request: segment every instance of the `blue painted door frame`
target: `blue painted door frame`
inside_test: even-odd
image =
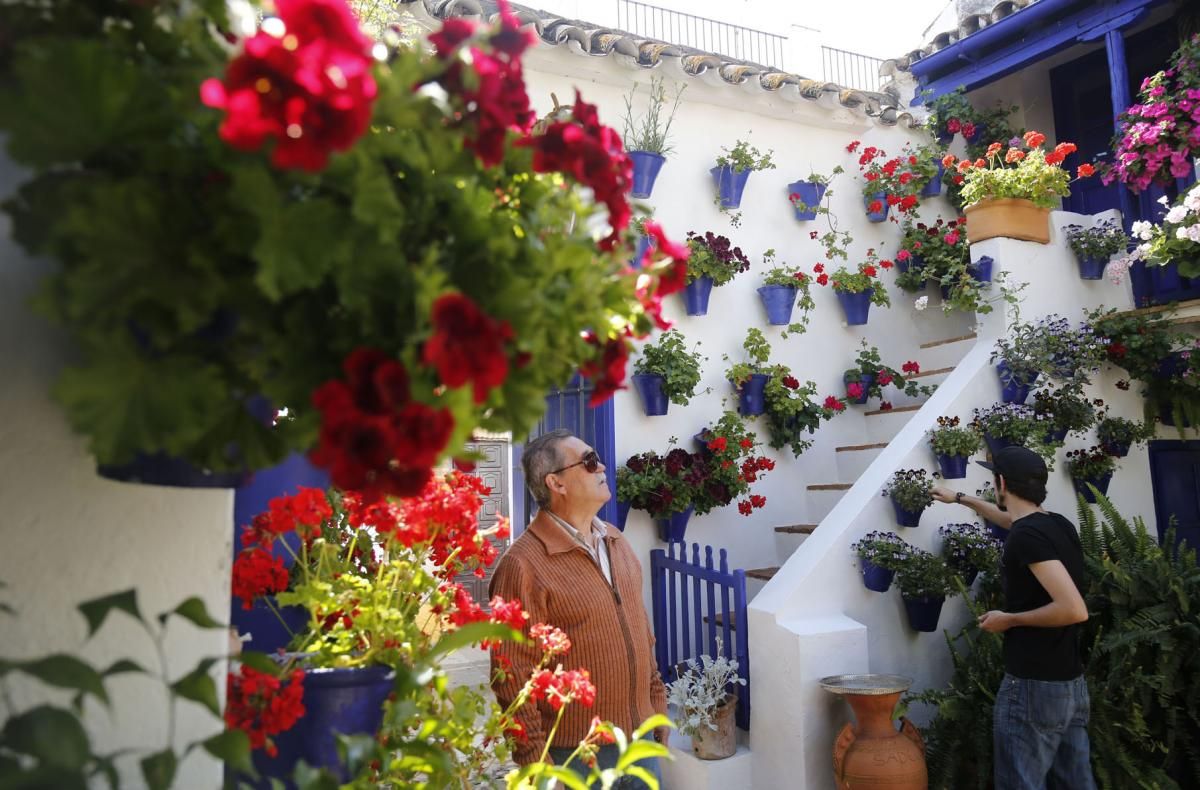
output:
[[[1149,443],[1149,459],[1157,533],[1161,543],[1174,517],[1177,543],[1186,541],[1191,548],[1200,549],[1200,441],[1156,440]]]

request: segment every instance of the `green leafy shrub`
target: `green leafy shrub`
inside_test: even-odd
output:
[[[977,431],[970,427],[959,427],[960,421],[958,417],[938,416],[937,421],[938,427],[930,431],[930,444],[934,452],[939,455],[967,457],[979,451],[982,441]]]
[[[643,347],[641,355],[634,365],[635,374],[658,374],[664,378],[663,391],[672,402],[683,407],[690,402],[701,379],[701,361],[705,359],[699,352],[699,340],[689,352],[683,335],[675,328],[660,336],[656,342],[652,342]]]
[[[890,497],[903,509],[914,512],[920,511],[929,506],[933,501],[932,493],[933,481],[928,472],[923,469],[902,469],[895,472],[882,489],[881,496]]]

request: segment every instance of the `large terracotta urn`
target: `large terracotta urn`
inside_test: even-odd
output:
[[[820,683],[825,690],[844,697],[853,710],[857,722],[845,724],[835,740],[833,750],[834,774],[839,790],[928,790],[928,776],[923,742],[917,728],[905,717],[898,731],[892,721],[892,715],[901,695],[912,684],[910,679],[894,675],[866,674],[862,675],[842,675],[823,678]]]

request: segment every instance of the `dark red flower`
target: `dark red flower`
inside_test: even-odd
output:
[[[435,332],[423,348],[423,362],[435,366],[443,383],[451,387],[460,387],[472,381],[474,387],[475,403],[484,403],[490,390],[503,384],[508,374],[508,362],[503,345],[514,336],[507,322],[494,320],[481,311],[476,304],[463,294],[449,293],[441,296],[433,303],[431,319]]]
[[[242,730],[248,735],[252,749],[264,749],[268,755],[274,756],[278,753],[271,736],[290,730],[306,711],[302,702],[304,671],[298,668],[290,673],[286,687],[280,678],[243,664],[237,674],[229,673],[227,677],[227,695],[224,718],[228,728]]]
[[[257,547],[239,553],[234,562],[232,570],[232,594],[241,599],[243,609],[252,610],[255,599],[287,590],[288,584],[288,573],[283,561],[266,550]]]
[[[602,403],[624,386],[629,350],[625,337],[610,338],[604,343],[598,356],[580,366],[580,372],[586,377],[593,380],[593,392],[588,404],[594,407]],[[600,340],[593,335],[589,335],[588,342],[600,348]]]
[[[781,383],[787,388],[793,390],[798,389],[799,383],[795,377],[788,375],[783,378]]]

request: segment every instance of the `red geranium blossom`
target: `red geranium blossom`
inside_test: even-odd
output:
[[[585,377],[593,380],[593,391],[588,404],[595,407],[604,402],[618,390],[624,388],[629,351],[625,336],[608,338],[602,345],[594,334],[589,333],[587,341],[601,349],[599,354],[579,367],[580,373]]]
[[[497,321],[483,313],[473,301],[461,294],[448,293],[439,297],[433,304],[431,318],[435,333],[424,346],[423,362],[435,366],[443,383],[451,387],[459,387],[473,381],[475,403],[484,403],[490,389],[502,385],[508,374],[508,362],[503,345],[514,337],[507,321]]]
[[[224,81],[210,78],[201,85],[201,99],[207,105],[227,112],[218,132],[224,141],[238,150],[256,151],[268,138],[276,141],[271,160],[279,167],[318,171],[324,168],[332,151],[346,151],[366,131],[378,88],[371,74],[370,42],[359,30],[358,20],[344,0],[277,0],[276,7],[284,32],[277,37],[261,30],[245,42],[242,52],[228,66]]]
[[[242,665],[238,674],[229,673],[227,677],[227,698],[224,718],[228,728],[242,730],[248,735],[252,749],[263,749],[272,757],[277,756],[277,748],[270,737],[291,729],[299,718],[306,713],[302,702],[304,671],[300,669],[292,670],[286,685],[276,676],[256,670],[247,665]]]
[[[241,599],[243,610],[252,610],[255,599],[287,590],[288,572],[282,560],[264,549],[256,547],[239,553],[232,566],[232,595]]]
[[[833,395],[828,395],[824,402],[824,408],[831,409],[836,412],[842,411],[846,408],[844,403]]]

